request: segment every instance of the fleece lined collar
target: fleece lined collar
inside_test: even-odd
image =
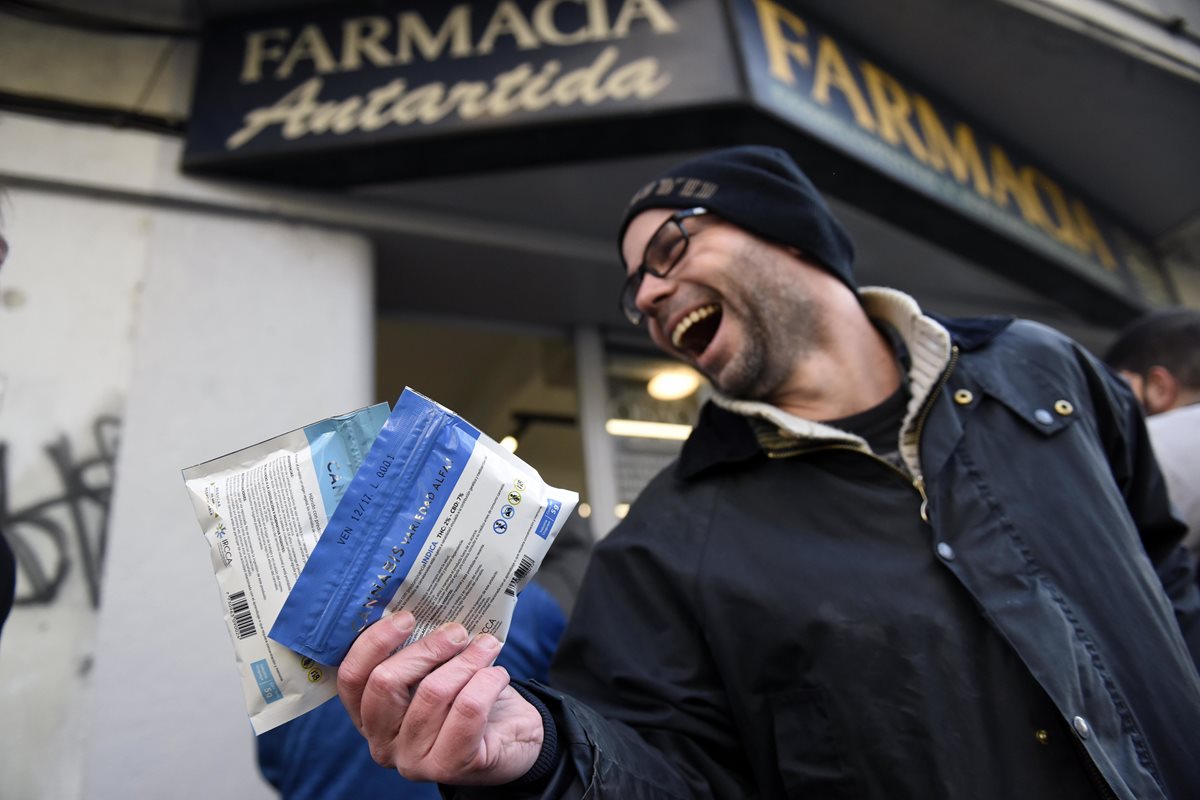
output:
[[[952,350],[951,327],[963,338],[962,346],[969,350],[983,345],[1008,325],[1012,319],[997,318],[959,323],[950,320],[945,324],[922,312],[916,301],[905,293],[890,288],[871,287],[860,290],[860,299],[869,317],[892,327],[904,343],[910,358],[908,374],[910,397],[900,436],[900,453],[911,475],[919,475],[917,417],[949,363]],[[820,446],[839,445],[872,452],[861,437],[827,424],[793,415],[767,403],[731,398],[716,392],[712,399],[717,408],[742,419],[742,429],[748,422],[760,450],[770,455],[782,455]],[[718,455],[702,431],[714,426],[727,438],[739,424],[719,413],[708,413],[703,416],[696,432],[685,446],[680,463],[681,474],[686,477],[717,461],[727,460]],[[749,456],[745,435],[733,438],[738,446],[723,455],[737,459]]]

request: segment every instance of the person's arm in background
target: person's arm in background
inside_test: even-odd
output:
[[[4,623],[12,607],[15,597],[16,567],[14,556],[7,542],[4,532],[0,529],[0,632],[2,632]]]
[[[16,576],[16,569],[15,558],[9,546],[4,531],[0,529],[0,633],[15,600]],[[4,236],[0,234],[0,266],[2,266],[8,254],[8,244]],[[3,463],[3,451],[4,445],[0,443],[0,463]]]

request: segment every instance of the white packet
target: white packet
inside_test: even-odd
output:
[[[388,405],[383,403],[344,415],[330,418],[184,470],[183,475],[198,520],[208,543],[226,622],[234,645],[247,710],[256,735],[272,729],[320,705],[336,695],[336,672],[269,640],[266,635],[338,503],[388,415]]]
[[[331,520],[270,632],[271,638],[321,664],[339,664],[359,633],[382,616],[404,609],[412,612],[418,623],[409,643],[448,621],[459,621],[472,634],[488,632],[504,642],[519,593],[535,574],[543,558],[579,499],[577,493],[548,486],[534,469],[453,412],[410,389],[405,389]]]

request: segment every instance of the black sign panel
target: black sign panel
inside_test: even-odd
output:
[[[975,126],[930,93],[876,64],[871,57],[809,17],[796,0],[732,0],[746,73],[754,101],[792,125],[920,193],[1075,270],[1078,275],[1116,294],[1137,290],[1154,303],[1170,302],[1171,292],[1166,275],[1154,262],[1149,248],[1056,174],[1051,165],[1039,164]]]
[[[786,147],[822,189],[1103,321],[1120,320],[1174,298],[1174,288],[1147,246],[1065,182],[973,123],[806,15],[797,0],[356,0],[221,23],[204,35],[183,166],[186,172],[251,177],[307,186],[349,186],[409,178],[760,142]]]
[[[336,185],[425,174],[476,168],[636,150],[642,143],[611,136],[595,123],[622,118],[677,114],[739,98],[731,43],[718,0],[503,0],[450,4],[433,0],[373,2],[363,0],[232,22],[205,33],[184,162],[184,171],[265,176],[296,183]]]

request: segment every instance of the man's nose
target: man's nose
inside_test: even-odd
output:
[[[648,315],[652,314],[657,304],[674,290],[674,283],[670,277],[661,278],[647,271],[635,297],[635,304],[642,313]]]

